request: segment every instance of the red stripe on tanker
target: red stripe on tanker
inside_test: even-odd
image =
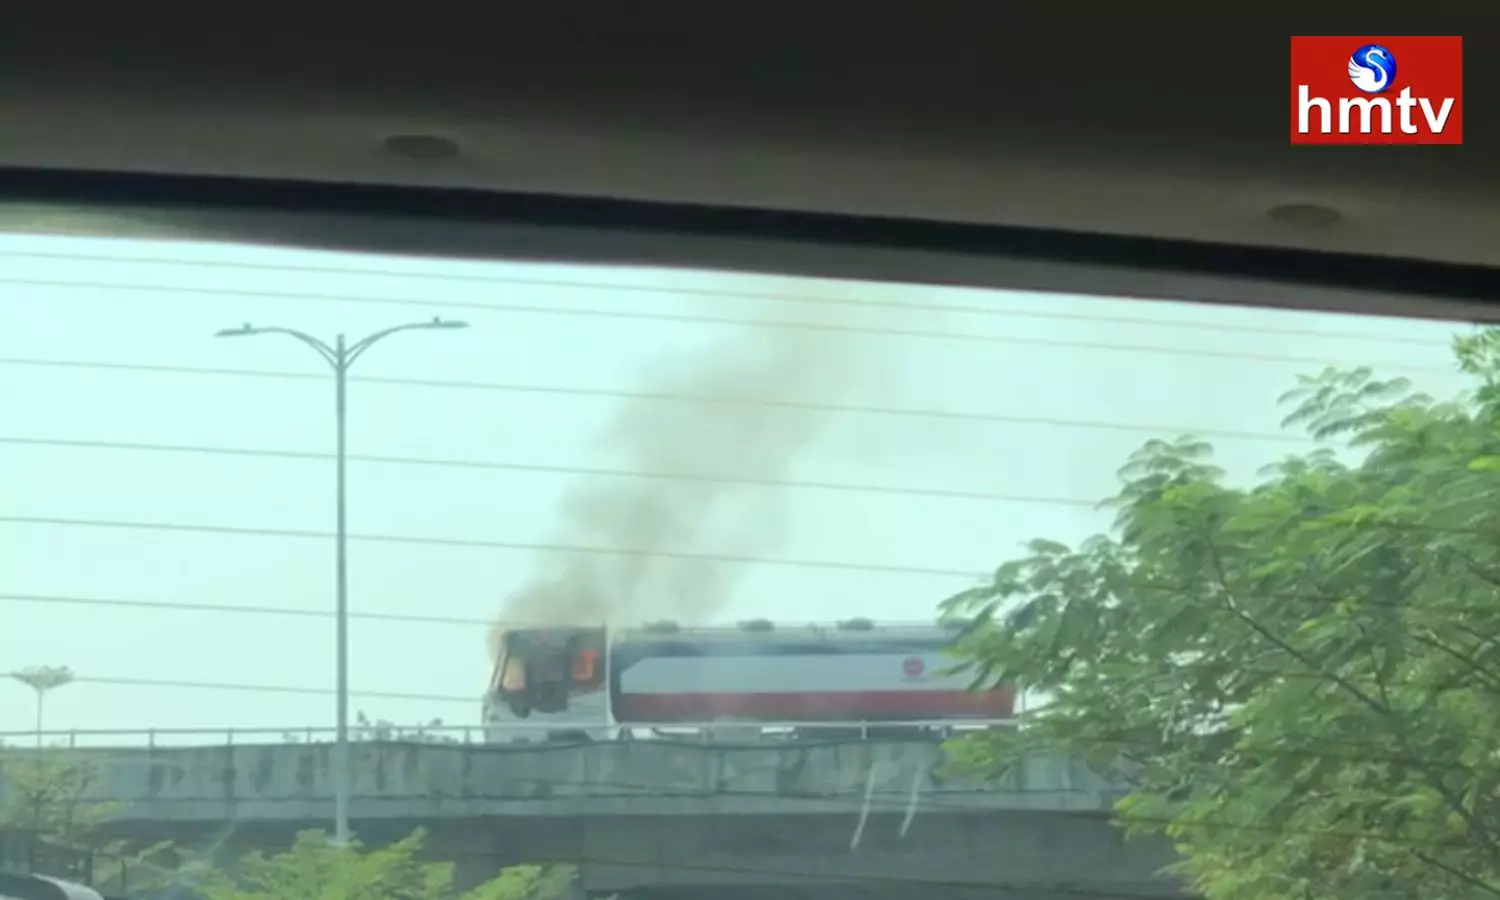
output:
[[[621,694],[615,706],[615,720],[621,723],[698,723],[730,718],[774,722],[899,721],[931,721],[951,719],[1001,719],[1010,716],[1013,704],[1010,692],[1003,690],[976,692],[947,690],[927,691],[904,691],[753,693],[712,693],[684,692],[653,694]]]
[[[725,718],[779,720],[839,720],[982,718],[1004,718],[1014,711],[1011,690],[970,691],[971,675],[946,672],[954,663],[941,652],[945,641],[877,641],[866,638],[807,640],[769,638],[760,642],[739,634],[738,640],[682,640],[662,643],[625,639],[617,646],[613,706],[617,722],[687,722]]]

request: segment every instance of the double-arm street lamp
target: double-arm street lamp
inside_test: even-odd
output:
[[[348,814],[351,789],[349,747],[348,622],[346,463],[347,375],[352,364],[372,346],[388,337],[404,331],[467,328],[467,323],[435,317],[428,321],[404,324],[377,331],[351,343],[346,342],[345,334],[338,334],[331,346],[322,340],[297,330],[279,327],[255,327],[247,323],[241,327],[219,331],[215,336],[222,338],[281,335],[294,339],[311,348],[331,366],[335,377],[336,459],[336,572],[335,577],[336,611],[336,736],[332,768],[335,791],[335,840],[341,846],[347,845],[350,835]]]

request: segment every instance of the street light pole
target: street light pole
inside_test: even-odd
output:
[[[466,328],[468,323],[435,317],[429,321],[397,325],[370,334],[350,344],[343,333],[336,335],[333,345],[300,331],[278,327],[255,327],[247,323],[240,328],[220,330],[215,337],[226,338],[277,334],[292,338],[311,348],[331,366],[335,382],[336,479],[335,574],[336,638],[336,732],[332,769],[335,792],[335,843],[345,847],[350,841],[349,810],[351,787],[349,732],[349,698],[347,520],[347,491],[346,487],[347,445],[346,437],[348,372],[357,358],[381,340],[403,331]]]
[[[348,728],[349,722],[349,639],[347,540],[347,489],[346,474],[347,452],[346,426],[347,422],[347,378],[349,359],[344,335],[340,332],[335,339],[334,351],[336,442],[336,518],[335,583],[336,605],[336,730],[333,765],[335,781],[335,841],[338,847],[346,847],[350,841],[349,809],[352,787]]]
[[[335,622],[335,665],[338,669],[335,685],[335,734],[333,738],[333,839],[341,848],[350,845],[350,796],[353,791],[354,776],[350,769],[350,508],[347,471],[348,461],[348,384],[350,380],[350,359],[342,332],[333,339],[333,419],[335,423],[335,488],[332,495],[335,512],[333,563],[333,618]]]
[[[37,750],[43,749],[45,729],[44,722],[45,697],[48,692],[71,683],[75,677],[69,667],[35,666],[8,673],[9,677],[31,688],[35,693],[35,739]]]

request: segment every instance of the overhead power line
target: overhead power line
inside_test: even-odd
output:
[[[220,271],[399,279],[432,283],[514,288],[520,287],[601,292],[616,296],[628,294],[749,300],[793,305],[902,311],[924,314],[954,314],[1009,319],[1025,319],[1171,328],[1212,332],[1335,339],[1434,347],[1449,345],[1449,339],[1407,337],[1262,326],[1226,326],[1221,323],[1169,320],[1048,310],[1008,309],[978,304],[871,300],[782,292],[634,284],[626,282],[552,278],[527,278],[454,272],[416,272],[346,266],[235,262],[224,260],[178,260],[125,257],[101,254],[64,254],[33,251],[0,251],[0,257],[68,262],[88,262],[132,266],[163,266]],[[949,293],[1017,293],[1006,289],[952,286],[934,289],[923,285],[886,284],[883,288],[897,287],[912,291],[939,290]],[[0,279],[0,283],[38,283],[47,287],[48,280]],[[1089,298],[1098,302],[1113,298]]]
[[[1452,366],[1417,365],[1398,361],[1339,362],[1315,357],[1108,342],[859,325],[845,323],[774,321],[751,318],[740,319],[686,314],[541,305],[478,303],[471,301],[436,301],[414,298],[333,295],[202,287],[190,285],[139,285],[104,282],[0,278],[0,284],[152,294],[183,294],[200,298],[205,294],[259,300],[293,300],[352,304],[474,310],[502,314],[622,320],[737,328],[804,331],[863,337],[892,338],[1093,351],[1280,364],[1317,367],[1367,365],[1378,369],[1456,375]]]
[[[868,405],[834,404],[766,398],[722,397],[671,393],[509,383],[361,376],[349,376],[352,383],[431,389],[471,390],[491,392],[698,404],[712,406],[743,406],[805,412],[1036,426],[1101,430],[1154,435],[1189,433],[1204,437],[1309,445],[1314,440],[1306,435],[1217,429],[1185,428],[1167,425],[1129,423]],[[320,373],[99,361],[9,357],[0,357],[0,366],[136,372],[174,376],[249,378],[307,381],[326,378]]]
[[[506,471],[608,478],[656,480],[738,485],[771,489],[789,489],[930,498],[1001,502],[1093,508],[1098,502],[1082,499],[974,491],[961,491],[852,483],[750,478],[696,474],[680,474],[532,463],[350,454],[347,459],[352,463],[381,465]],[[186,454],[330,462],[335,456],[324,452],[199,445],[41,438],[18,436],[0,436],[0,445],[175,454]]]
[[[206,612],[302,618],[331,618],[335,613],[331,610],[245,604],[212,603],[196,601],[171,601],[108,597],[13,592],[0,594],[0,602],[130,608],[186,612]],[[356,612],[349,613],[352,619],[410,624],[490,626],[499,618],[466,617],[392,612]],[[1277,591],[1272,596],[1320,606],[1329,606],[1344,602],[1341,598],[1331,597],[1313,592],[1293,592]],[[1405,609],[1409,605],[1404,600],[1365,598],[1361,603],[1370,607],[1396,610]],[[1143,591],[1190,590],[1188,586],[1175,587],[1151,582],[1136,582],[1121,585]],[[1299,673],[1277,669],[1276,674],[1291,677],[1323,678],[1319,673]]]
[[[332,696],[337,692],[332,688],[285,685],[209,682],[174,679],[157,679],[103,676],[77,676],[73,682],[119,686],[235,692],[294,694],[305,695]],[[479,702],[479,696],[468,696],[359,690],[350,690],[350,695],[378,699],[408,700],[473,704]]]
[[[949,568],[827,560],[808,560],[732,554],[707,554],[562,544],[378,534],[349,534],[348,540],[358,542],[508,550],[549,553],[612,556],[636,556],[714,564],[744,564],[761,566],[943,577],[979,578],[984,572]],[[150,522],[31,516],[0,516],[0,523],[44,527],[79,528],[208,534],[247,537],[332,540],[331,533],[308,530],[165,522]]]
[[[0,602],[127,608],[201,613],[205,612],[302,618],[333,618],[333,610],[321,610],[239,604],[208,603],[192,601],[182,602],[48,594],[0,593]],[[350,612],[350,619],[411,624],[425,624],[479,626],[492,625],[495,620],[470,617],[371,612]]]

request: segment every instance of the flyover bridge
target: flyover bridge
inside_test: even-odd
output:
[[[1031,898],[1063,895],[1076,900],[1179,896],[1181,886],[1157,873],[1172,857],[1166,844],[1126,840],[1107,815],[1122,789],[1075,761],[1038,757],[987,783],[955,778],[943,771],[941,745],[934,740],[844,740],[733,744],[645,740],[568,745],[494,745],[426,740],[354,741],[350,818],[358,835],[376,843],[424,826],[433,854],[458,861],[461,880],[476,881],[503,865],[539,861],[579,863],[581,891],[678,897],[694,889],[721,889],[740,897],[746,889],[812,890],[829,897],[848,885],[873,893]],[[254,735],[221,732],[211,744],[162,746],[183,734],[136,735],[137,746],[91,747],[78,734],[73,748],[39,752],[75,754],[101,767],[85,801],[119,804],[113,827],[122,834],[241,846],[287,841],[300,828],[326,828],[333,815],[332,744],[318,741],[245,742]]]

